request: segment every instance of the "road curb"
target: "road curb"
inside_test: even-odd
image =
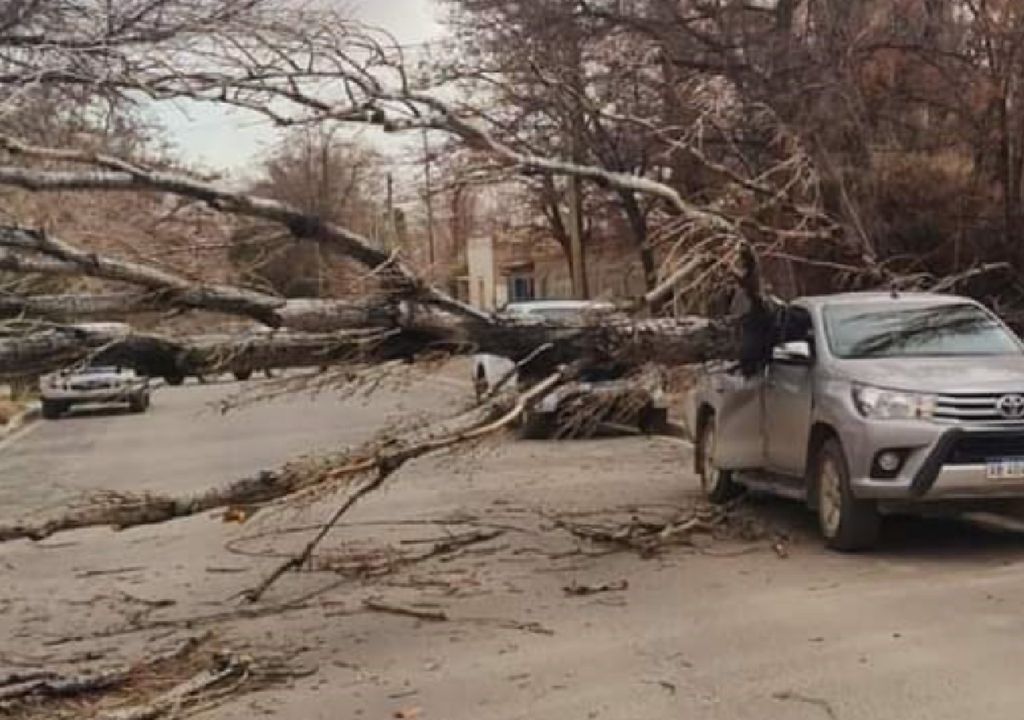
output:
[[[15,416],[0,429],[0,441],[4,440],[41,417],[41,404],[35,401]]]

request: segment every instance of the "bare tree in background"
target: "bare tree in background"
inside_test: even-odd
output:
[[[337,137],[338,126],[329,129],[317,127],[292,129],[263,165],[260,178],[248,189],[254,194],[279,200],[313,216],[349,228],[372,240],[380,234],[384,180],[381,159],[372,151],[355,142],[344,141]],[[323,297],[358,293],[358,278],[363,273],[313,242],[296,241],[286,229],[277,224],[256,221],[245,224],[236,230],[232,239],[231,258],[245,281],[288,297]]]
[[[469,115],[472,109],[446,103],[413,83],[404,68],[401,52],[387,46],[387,38],[377,37],[339,18],[277,8],[277,15],[268,13],[273,4],[263,2],[227,12],[218,22],[204,22],[201,31],[183,23],[157,35],[137,66],[115,63],[118,73],[98,72],[95,87],[101,96],[126,101],[143,94],[160,99],[178,97],[223,103],[257,112],[284,126],[344,122],[375,125],[389,131],[433,129],[446,132],[511,171],[574,176],[618,189],[649,194],[666,202],[698,228],[717,229],[729,237],[734,251],[742,239],[733,221],[688,202],[671,187],[638,177],[521,152],[501,142]],[[416,313],[414,327],[394,328],[403,334],[402,353],[409,353],[409,342],[483,347],[498,342],[502,351],[514,356],[524,352],[504,330],[495,334],[492,321],[437,289],[424,285],[403,261],[384,252],[363,235],[291,203],[222,189],[201,178],[168,172],[162,163],[35,145],[8,136],[6,148],[14,163],[0,170],[0,183],[36,192],[81,191],[168,193],[197,201],[229,214],[281,224],[295,239],[328,247],[373,271],[387,303],[415,301],[444,312],[444,318]],[[47,255],[51,271],[72,272],[71,264],[89,276],[137,283],[171,306],[239,311],[272,325],[310,326],[302,317],[313,316],[321,329],[328,314],[309,302],[299,305],[250,291],[223,287],[206,287],[170,273],[155,277],[143,268],[82,261],[89,256],[44,233],[9,230],[7,268],[43,270],[45,262],[30,263],[22,254]],[[165,44],[185,58],[158,73],[151,64]],[[209,363],[207,355],[179,351],[174,363]],[[203,32],[209,44],[195,39],[192,34]],[[70,82],[63,75],[44,82]],[[84,40],[63,41],[77,48]],[[536,337],[520,345],[541,344]],[[397,344],[393,333],[385,347]]]
[[[649,129],[616,116],[634,114],[651,116],[660,105],[661,94],[651,74],[658,76],[655,52],[645,39],[624,34],[596,34],[594,24],[579,17],[575,2],[509,4],[490,0],[461,0],[451,3],[450,22],[456,41],[456,56],[445,75],[462,83],[470,96],[488,99],[487,117],[504,142],[532,153],[564,155],[581,164],[591,164],[620,173],[659,177],[655,161],[656,138]],[[595,226],[609,208],[620,213],[636,247],[648,290],[656,286],[657,274],[647,225],[650,203],[633,191],[622,189],[608,195],[592,185],[574,193],[574,188],[547,175],[526,182],[571,266],[573,233],[582,235],[586,247],[597,232]]]

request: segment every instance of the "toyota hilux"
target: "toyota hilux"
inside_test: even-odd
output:
[[[692,419],[696,440],[695,462],[703,490],[713,502],[726,502],[744,487],[798,499],[817,511],[819,527],[828,547],[847,551],[871,548],[878,539],[883,515],[894,510],[921,510],[1024,497],[1024,344],[998,317],[979,303],[958,296],[918,293],[857,293],[797,299],[782,310],[766,361],[751,372],[724,365],[708,366],[697,384]]]

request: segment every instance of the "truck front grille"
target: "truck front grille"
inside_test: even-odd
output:
[[[1024,457],[1024,431],[1014,433],[966,434],[955,441],[946,459],[946,464],[955,465],[968,465],[983,464],[989,460],[1013,457]]]
[[[72,390],[81,391],[85,391],[103,389],[110,389],[118,387],[115,382],[103,380],[97,380],[93,381],[81,381],[70,383],[68,387]]]
[[[963,422],[982,422],[1024,425],[1024,418],[1008,419],[999,412],[998,405],[1000,399],[1011,393],[994,393],[941,395],[937,399],[934,417],[940,420]]]

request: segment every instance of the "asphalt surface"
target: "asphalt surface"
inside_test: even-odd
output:
[[[0,674],[42,662],[48,667],[81,667],[82,658],[134,660],[209,629],[219,643],[259,656],[274,652],[316,672],[282,686],[234,696],[200,715],[204,718],[526,720],[697,718],[711,720],[1019,719],[1024,695],[1019,675],[1024,627],[1024,537],[955,523],[894,518],[877,553],[843,556],[822,549],[811,516],[791,503],[753,498],[723,536],[700,535],[649,557],[574,538],[560,522],[586,522],[613,527],[645,512],[676,513],[696,502],[697,484],[688,470],[689,448],[678,442],[633,437],[567,443],[498,441],[412,463],[362,504],[326,541],[311,571],[286,575],[263,600],[292,610],[234,618],[239,590],[252,586],[308,539],[311,529],[336,506],[336,498],[234,525],[213,514],[117,533],[95,530],[62,534],[41,542],[0,543]],[[448,412],[468,395],[446,381],[427,381],[366,401],[298,397],[222,417],[205,408],[235,386],[172,388],[157,394],[151,416],[87,416],[40,425],[0,449],[1,502],[23,509],[87,488],[199,488],[282,461],[291,454],[368,437],[407,412]],[[483,530],[501,532],[494,538],[436,558],[406,565],[394,559],[443,539]],[[447,621],[435,622],[364,610],[366,598],[445,613]],[[613,588],[583,596],[565,592],[573,586]]]
[[[202,490],[274,467],[301,454],[322,454],[361,442],[405,415],[444,408],[444,398],[455,392],[451,380],[441,377],[392,392],[384,390],[369,401],[364,397],[342,398],[330,390],[313,397],[307,392],[243,405],[226,413],[221,411],[225,402],[272,392],[280,386],[273,381],[190,383],[179,387],[164,386],[154,390],[151,408],[144,414],[132,414],[119,406],[81,406],[55,421],[39,420],[0,445],[0,518],[55,508],[99,490],[180,495]]]

